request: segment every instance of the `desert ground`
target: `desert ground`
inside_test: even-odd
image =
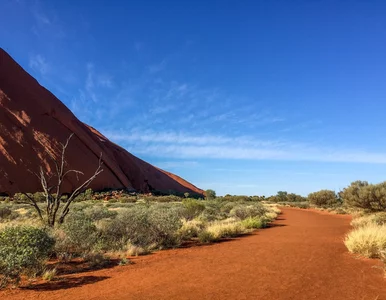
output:
[[[132,259],[133,264],[94,271],[62,276],[55,281],[46,283],[35,283],[20,289],[7,290],[0,293],[0,298],[6,300],[29,299],[64,299],[68,300],[77,299],[193,299],[356,299],[386,299],[386,285],[380,261],[359,258],[349,253],[342,242],[345,235],[350,229],[350,216],[334,215],[316,211],[293,208],[283,208],[282,213],[270,228],[256,231],[250,235],[214,244],[162,251],[153,254]]]

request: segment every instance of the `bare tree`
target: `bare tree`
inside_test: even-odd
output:
[[[33,173],[39,180],[43,190],[43,194],[45,198],[46,206],[46,220],[44,220],[43,212],[32,195],[25,193],[23,193],[28,200],[27,203],[33,206],[37,212],[41,220],[45,221],[46,221],[48,226],[53,227],[56,222],[63,223],[66,217],[69,212],[70,206],[76,197],[80,194],[85,191],[92,181],[103,171],[102,166],[102,153],[100,156],[98,165],[93,175],[81,184],[70,193],[63,193],[62,188],[65,179],[71,174],[75,174],[79,181],[79,175],[84,175],[84,173],[78,170],[66,168],[67,164],[65,158],[66,150],[70,141],[74,134],[71,134],[65,144],[61,144],[62,149],[60,158],[52,157],[55,167],[55,171],[48,175],[44,171],[42,167],[40,167],[39,173]]]

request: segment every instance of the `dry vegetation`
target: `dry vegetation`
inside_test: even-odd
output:
[[[176,196],[154,196],[132,195],[121,192],[94,193],[90,190],[79,195],[74,202],[65,222],[50,227],[31,205],[17,203],[17,199],[22,199],[23,195],[17,195],[12,199],[4,197],[0,203],[0,282],[3,287],[10,283],[17,284],[22,276],[33,276],[40,275],[46,280],[53,280],[59,271],[53,266],[47,270],[47,259],[64,264],[75,259],[81,259],[92,268],[101,268],[111,263],[110,258],[119,260],[119,265],[130,264],[130,256],[144,255],[156,250],[179,247],[185,243],[210,243],[248,233],[255,229],[264,228],[280,214],[279,205],[284,205],[303,208],[313,208],[341,214],[351,213],[354,217],[352,224],[354,228],[345,238],[344,242],[350,252],[366,257],[386,259],[386,191],[385,184],[373,185],[357,181],[339,193],[327,190],[312,193],[306,198],[299,195],[280,192],[276,195],[268,198],[255,196],[232,196],[216,197],[214,191],[206,200],[190,198],[187,193],[184,198]],[[43,212],[45,204],[42,194],[30,195]]]
[[[73,260],[81,260],[93,268],[101,268],[115,260],[119,260],[119,265],[130,264],[130,257],[146,254],[156,250],[179,247],[185,243],[209,243],[218,241],[224,238],[230,238],[251,232],[252,230],[265,227],[276,218],[280,211],[275,205],[266,205],[250,197],[219,197],[208,200],[188,198],[182,198],[175,196],[145,197],[141,195],[136,196],[119,193],[107,201],[99,200],[100,195],[87,191],[76,199],[64,223],[58,223],[53,227],[47,225],[30,205],[20,204],[10,198],[0,202],[0,276],[3,286],[11,284],[17,285],[24,276],[39,276],[48,281],[54,279],[58,272],[54,265],[67,263]],[[36,203],[43,209],[45,204],[39,194],[35,194]],[[47,267],[47,260],[51,260],[49,269]]]

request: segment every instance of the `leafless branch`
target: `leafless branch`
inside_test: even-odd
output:
[[[43,194],[46,200],[46,212],[48,225],[53,227],[57,220],[57,214],[62,203],[63,194],[62,191],[62,187],[65,180],[70,174],[74,173],[79,181],[78,175],[84,175],[84,172],[74,169],[66,170],[66,164],[65,155],[71,139],[74,134],[72,133],[67,139],[65,143],[61,144],[62,148],[60,157],[56,159],[51,153],[50,156],[55,166],[55,171],[47,175],[41,166],[38,173],[32,172],[38,179],[43,190]],[[62,224],[69,211],[69,207],[76,197],[85,190],[96,177],[103,171],[102,166],[103,165],[102,158],[102,152],[99,158],[98,166],[93,175],[85,181],[74,190],[72,192],[64,205],[58,222]],[[24,194],[29,200],[28,204],[32,205],[37,210],[39,217],[43,220],[42,212],[35,200],[35,199],[27,194]],[[52,184],[50,183],[54,177],[56,181]],[[55,194],[51,192],[55,190]]]

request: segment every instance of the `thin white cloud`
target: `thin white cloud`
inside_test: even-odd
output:
[[[35,71],[39,72],[41,75],[45,75],[49,72],[50,68],[50,67],[46,60],[42,55],[38,54],[36,55],[34,55],[30,56],[29,63],[29,67]]]
[[[97,96],[96,95],[94,91],[95,86],[94,81],[94,66],[92,63],[88,63],[86,67],[87,69],[87,75],[85,85],[85,89],[89,96],[94,102],[98,102]]]
[[[179,145],[155,145],[153,146],[135,146],[130,150],[136,153],[144,154],[162,157],[195,158],[214,159],[231,159],[254,160],[271,160],[294,161],[334,162],[367,163],[386,164],[386,153],[378,153],[356,152],[347,153],[344,151],[325,150],[321,149],[316,151],[310,152],[306,149],[300,149],[303,151],[297,151],[281,149],[263,149],[248,147],[217,146]]]
[[[163,169],[168,169],[181,168],[193,168],[198,166],[200,164],[196,161],[186,160],[180,160],[176,161],[165,161],[157,163],[157,166]]]
[[[337,149],[325,147],[319,147],[303,144],[279,141],[259,140],[249,137],[230,137],[210,135],[191,135],[182,133],[170,132],[145,132],[141,133],[135,131],[128,134],[124,134],[109,132],[104,132],[106,136],[119,143],[122,143],[127,146],[128,150],[137,154],[143,154],[157,157],[187,159],[212,159],[257,160],[300,161],[363,163],[386,164],[386,153],[367,152],[354,149]]]
[[[175,132],[171,131],[165,132],[157,132],[149,130],[133,130],[129,133],[106,132],[104,133],[112,139],[119,142],[136,142],[170,144],[179,144],[202,145],[225,145],[229,144],[238,145],[247,145],[257,147],[278,146],[283,143],[279,141],[256,140],[246,136],[242,136],[233,138],[224,136],[214,135],[194,135],[181,132]]]

